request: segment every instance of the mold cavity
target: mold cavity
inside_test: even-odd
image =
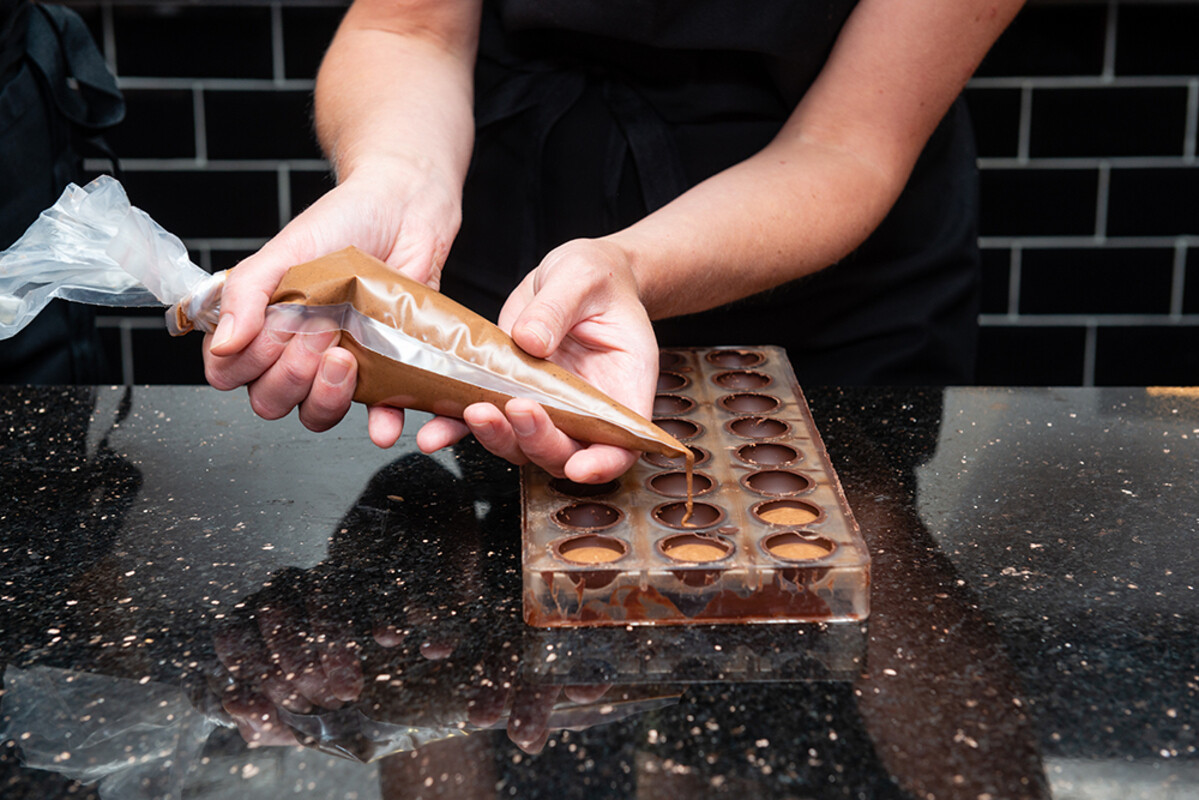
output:
[[[595,502],[580,502],[559,509],[554,515],[555,520],[560,524],[569,528],[599,529],[609,527],[617,523],[621,516],[620,511],[611,505]]]
[[[761,502],[753,508],[755,516],[770,524],[779,525],[803,525],[816,521],[822,517],[822,512],[817,506],[801,500],[784,499]]]
[[[614,537],[595,534],[586,534],[569,538],[558,543],[554,547],[555,555],[563,560],[578,564],[607,564],[622,558],[628,551],[628,545],[620,539]]]
[[[834,551],[836,546],[832,541],[819,537],[808,537],[794,531],[787,531],[770,535],[763,542],[763,548],[772,555],[778,558],[791,561],[801,561],[814,560],[826,557]]]
[[[681,353],[666,351],[660,352],[659,366],[661,370],[676,370],[684,366],[686,362],[685,358]]]
[[[772,412],[781,405],[779,399],[771,395],[755,393],[738,393],[724,396],[719,402],[722,406],[729,411],[740,414],[764,414]]]
[[[565,478],[552,478],[549,482],[550,489],[562,495],[573,497],[587,498],[598,497],[614,493],[620,488],[620,480],[615,480],[599,484],[587,484],[577,483]]]
[[[682,440],[693,438],[698,435],[701,429],[697,423],[688,420],[671,418],[654,419],[654,423],[675,438]]]
[[[786,434],[789,430],[789,425],[783,421],[766,417],[743,417],[729,423],[728,427],[735,434],[744,438],[757,439],[762,439],[778,437]]]
[[[788,445],[773,443],[746,444],[737,449],[736,454],[739,459],[748,463],[766,466],[784,466],[799,460],[800,454],[798,450]]]
[[[671,497],[687,497],[687,491],[686,472],[672,471],[658,474],[650,478],[648,482],[651,489],[663,495]],[[698,495],[711,491],[714,481],[707,475],[697,473],[693,474],[693,494]]]
[[[814,481],[807,476],[794,472],[782,470],[763,470],[746,475],[742,480],[743,484],[752,491],[762,495],[779,496],[798,494],[812,488]]]
[[[657,382],[656,391],[660,393],[676,391],[684,387],[688,384],[688,380],[684,375],[674,372],[664,371],[659,374]]]
[[[760,372],[739,370],[719,373],[712,378],[716,384],[725,388],[735,390],[753,390],[763,388],[770,384],[772,379],[769,375]]]
[[[752,367],[762,363],[765,359],[764,354],[756,351],[717,350],[707,354],[706,359],[711,363],[722,368],[731,369]]]
[[[719,537],[696,534],[678,534],[663,539],[659,544],[660,551],[669,558],[680,562],[703,563],[718,561],[730,556],[734,549],[731,543]]]
[[[675,502],[661,505],[653,511],[653,516],[660,522],[665,525],[676,528],[698,528],[709,527],[718,523],[724,518],[724,512],[716,506],[706,503],[694,502],[692,516],[684,523],[687,510],[685,502]]]
[[[685,458],[678,456],[672,456],[656,453],[645,453],[642,458],[647,462],[659,468],[685,468]],[[695,467],[709,461],[710,454],[702,448],[692,445],[686,445],[695,457]]]
[[[653,416],[673,416],[687,413],[693,410],[696,405],[695,401],[685,396],[666,394],[658,394],[653,401]]]

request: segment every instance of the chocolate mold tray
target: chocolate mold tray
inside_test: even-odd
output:
[[[692,517],[686,519],[686,482],[683,459],[646,454],[620,479],[601,485],[578,485],[529,466],[522,470],[524,619],[536,627],[697,624],[732,622],[798,622],[862,620],[868,615],[869,556],[784,351],[774,346],[663,350],[653,420],[695,452]]]
[[[601,628],[526,628],[521,668],[529,682],[538,684],[579,685],[617,684],[623,685],[725,682],[748,683],[811,681],[854,681],[865,668],[867,623],[820,623],[758,625],[612,626]]]

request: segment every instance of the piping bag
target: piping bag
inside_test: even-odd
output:
[[[267,326],[299,334],[341,329],[340,344],[352,352],[360,364],[354,400],[460,417],[466,405],[484,400],[501,406],[513,396],[538,401],[559,428],[577,440],[685,458],[690,476],[691,451],[659,427],[553,363],[528,355],[495,325],[443,295],[388,268],[384,263],[352,247],[291,268],[274,294],[267,312]],[[12,247],[0,254],[0,341],[17,333],[53,298],[111,306],[167,305],[166,325],[173,335],[216,328],[225,273],[209,274],[189,260],[183,243],[131,204],[118,180],[103,175],[82,188],[71,183],[56,203],[41,215]]]

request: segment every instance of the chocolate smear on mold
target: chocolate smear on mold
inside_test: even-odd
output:
[[[359,364],[354,400],[370,405],[387,405],[458,417],[473,402],[490,402],[501,408],[514,396],[538,401],[559,428],[576,440],[685,458],[690,473],[695,455],[670,434],[557,365],[525,353],[497,326],[438,292],[396,272],[372,256],[350,247],[289,269],[271,299],[271,305],[321,307],[342,329],[340,345],[351,351]]]

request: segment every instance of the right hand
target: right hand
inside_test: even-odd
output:
[[[230,270],[223,293],[220,320],[216,330],[205,337],[203,352],[207,382],[224,391],[247,385],[252,409],[265,419],[281,419],[298,406],[300,422],[313,431],[328,430],[349,410],[355,386],[357,364],[348,350],[334,346],[336,331],[298,336],[264,326],[266,305],[288,268],[352,245],[378,258],[408,277],[438,289],[441,269],[461,220],[459,194],[452,182],[425,165],[388,163],[361,164],[345,180],[298,216],[260,250]],[[371,437],[377,443],[388,447],[398,436],[404,422],[402,410],[375,406],[368,411]]]

